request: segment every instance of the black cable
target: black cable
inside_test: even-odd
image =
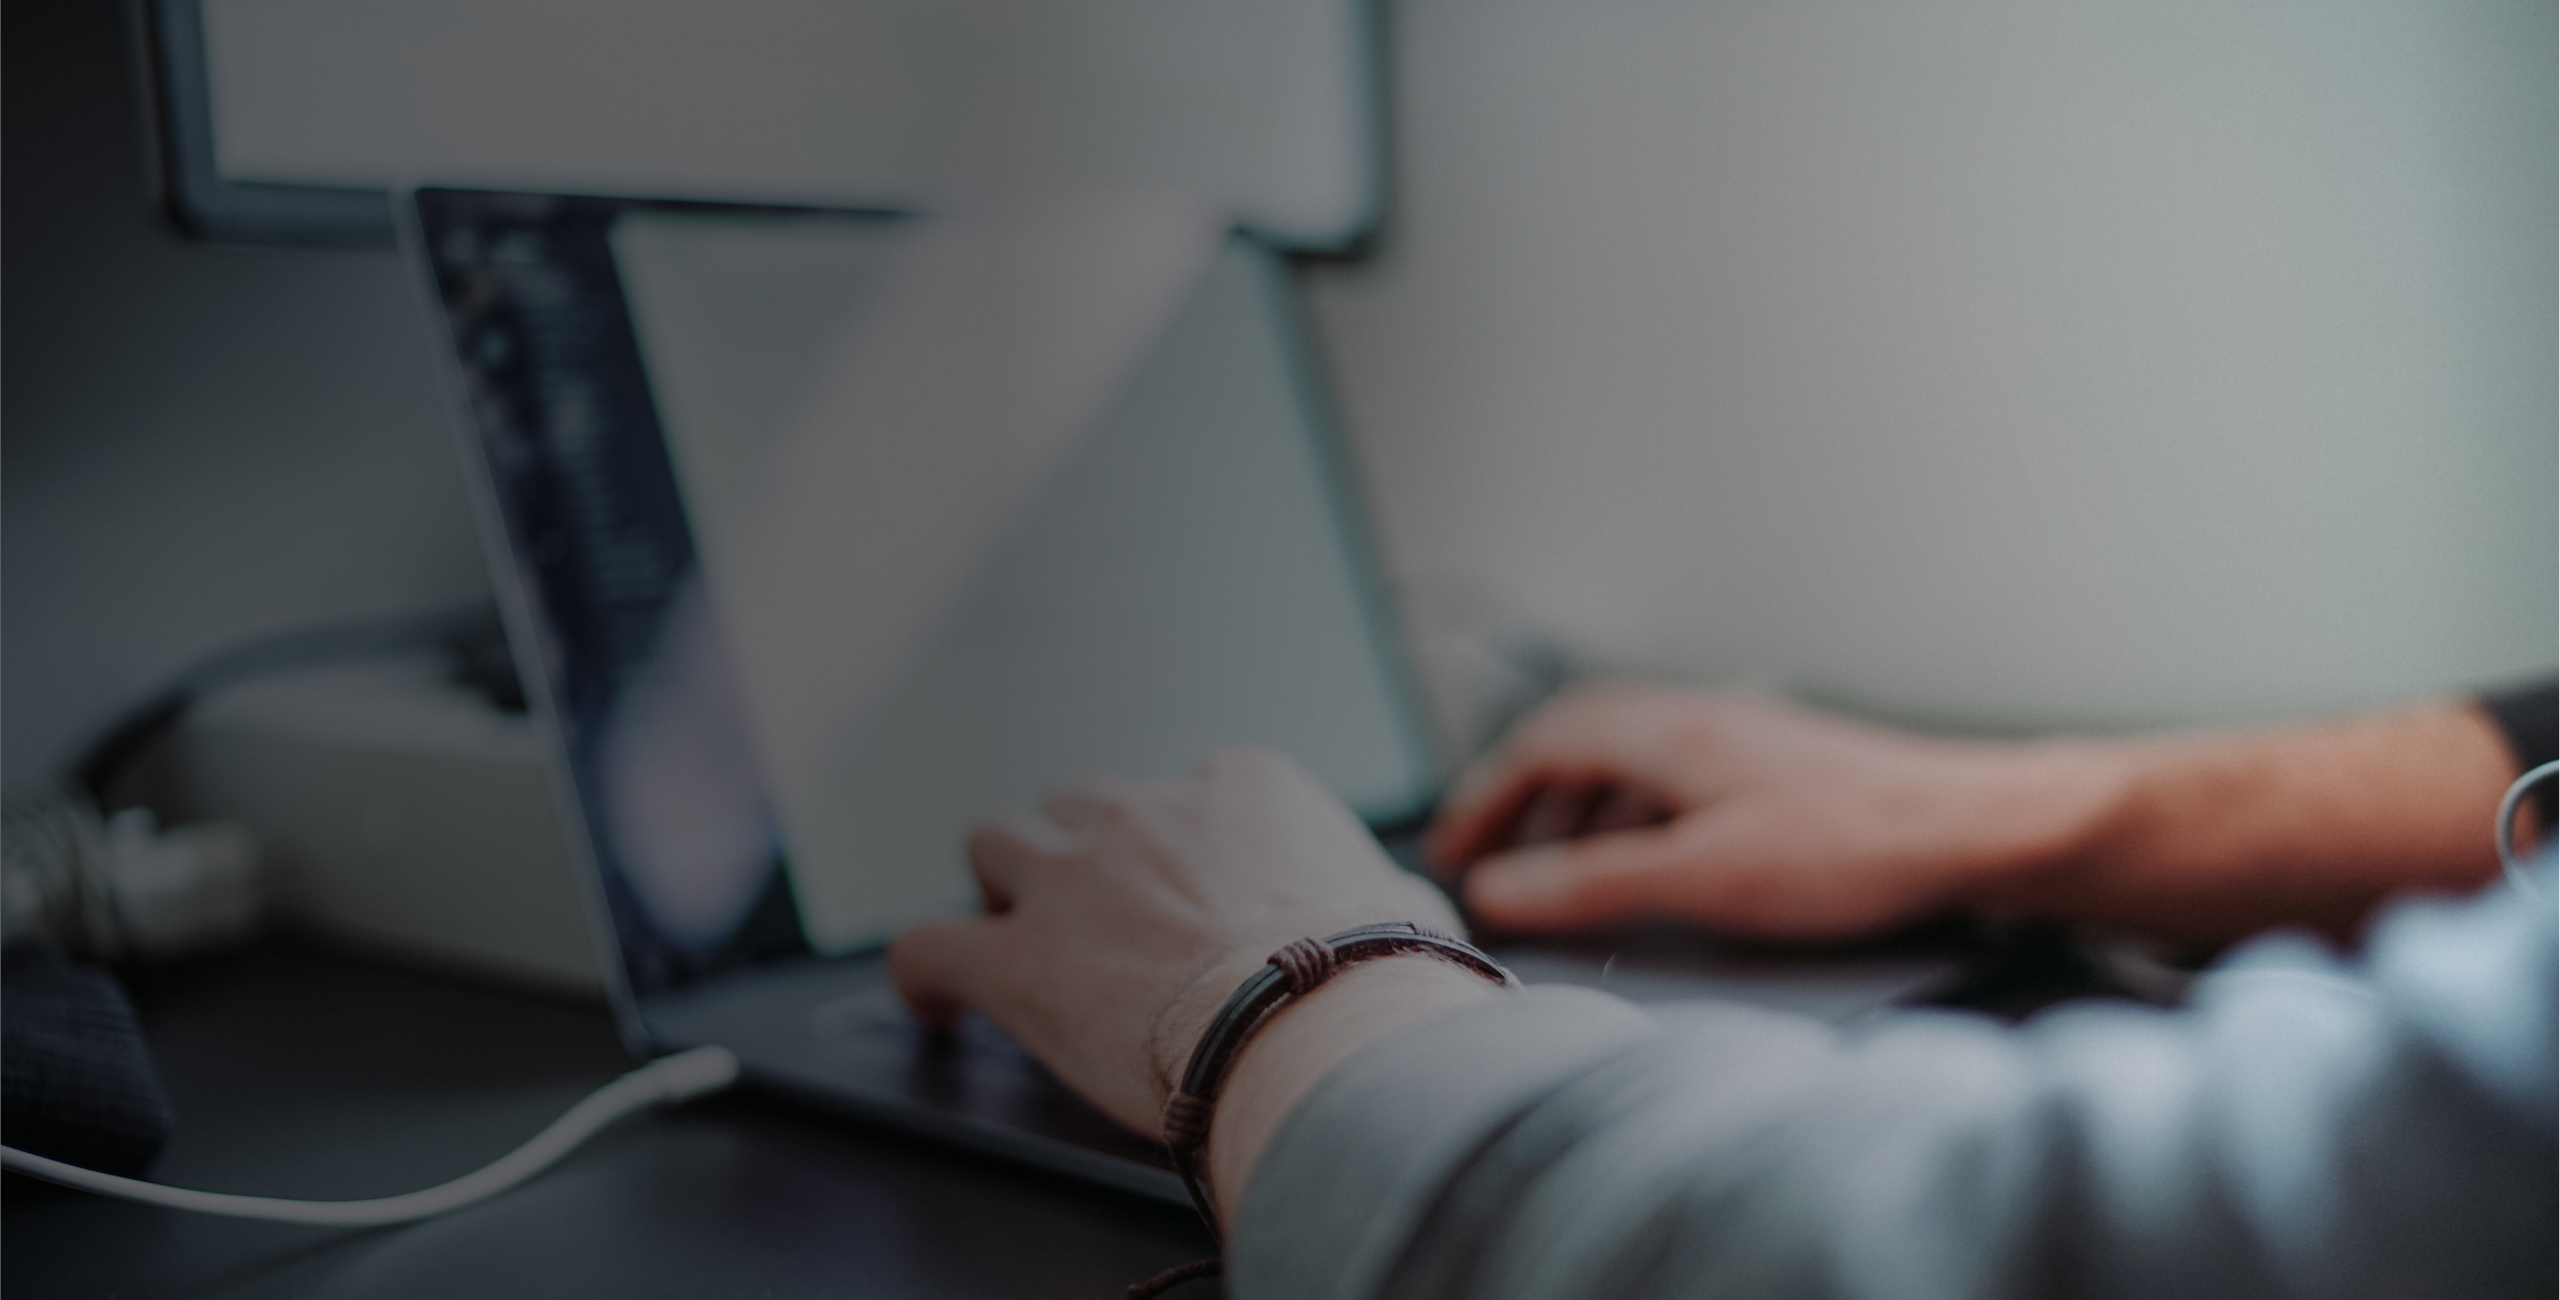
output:
[[[484,600],[454,609],[304,628],[247,639],[198,660],[138,704],[126,710],[84,747],[68,772],[69,785],[101,809],[107,808],[119,778],[142,750],[173,728],[199,700],[227,685],[286,669],[376,657],[434,646],[446,652],[457,680],[478,690],[499,708],[522,711],[523,695],[506,654],[505,631],[494,602]]]

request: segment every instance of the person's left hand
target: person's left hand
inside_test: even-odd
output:
[[[893,940],[888,955],[898,988],[920,1019],[946,1024],[965,1008],[984,1013],[1079,1093],[1136,1131],[1154,1136],[1173,1081],[1198,1035],[1235,986],[1282,944],[1363,924],[1408,920],[1456,937],[1464,927],[1430,885],[1395,868],[1357,820],[1292,761],[1266,750],[1219,753],[1182,780],[1155,782],[1091,782],[1059,791],[1040,813],[1011,814],[979,826],[968,845],[987,915],[913,926]]]

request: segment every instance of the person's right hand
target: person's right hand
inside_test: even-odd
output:
[[[2066,854],[2109,796],[2110,767],[2101,747],[2059,743],[1993,744],[1935,740],[1858,724],[1749,695],[1606,685],[1573,692],[1534,715],[1454,790],[1428,840],[1431,858],[1442,871],[1465,873],[1465,898],[1479,922],[1512,931],[1571,931],[1644,916],[1669,916],[1728,932],[1776,938],[1840,938],[1871,932],[1965,901],[1975,887],[2035,870]]]

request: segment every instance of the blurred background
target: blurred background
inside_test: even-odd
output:
[[[2305,716],[2549,672],[2560,636],[2555,398],[2554,28],[2550,6],[2509,0],[1777,4],[1748,0],[1394,0],[1375,12],[1376,228],[1297,267],[1392,582],[1456,750],[1481,741],[1494,710],[1469,647],[1494,643],[1564,669],[1765,685],[1884,717],[1969,730],[2116,729]],[[489,587],[412,277],[388,248],[242,246],[185,237],[162,215],[145,11],[102,2],[9,0],[5,47],[6,380],[0,395],[0,783],[19,791],[53,778],[107,722],[209,650],[284,628],[456,607]],[[404,833],[387,812],[345,833],[383,852]]]
[[[1753,677],[1938,722],[2119,725],[2306,714],[2549,669],[2554,654],[2553,26],[2547,4],[2402,2],[1810,4],[1409,0],[1393,5],[1398,188],[1390,242],[1377,262],[1320,282],[1316,297],[1400,571],[1486,591],[1610,666],[1707,678]]]
[[[1983,725],[2121,725],[2302,714],[2494,681],[2548,667],[2555,647],[2553,69],[2550,7],[2528,3],[1817,4],[1400,0],[1387,8],[1392,206],[1372,256],[1309,273],[1318,322],[1396,576],[1422,599],[1524,624],[1608,669],[1777,683],[1904,716]],[[302,622],[454,603],[486,585],[410,282],[392,252],[200,246],[154,216],[137,57],[116,4],[12,0],[7,10],[5,510],[5,781],[15,787],[50,773],[86,733],[183,662],[233,638]]]

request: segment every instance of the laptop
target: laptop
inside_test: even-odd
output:
[[[937,1036],[911,1024],[888,981],[881,945],[905,922],[976,907],[961,844],[967,824],[1082,774],[1174,774],[1218,746],[1250,741],[1287,751],[1361,815],[1405,865],[1446,778],[1281,251],[1158,198],[1068,203],[975,223],[886,212],[423,188],[405,201],[406,244],[429,287],[494,566],[528,691],[550,724],[619,1025],[635,1052],[726,1045],[754,1084],[891,1126],[1179,1204],[1188,1201],[1156,1142],[1103,1118],[983,1020]],[[1496,949],[1526,980],[1590,984],[1646,1001],[1717,995],[1846,1021],[1936,987],[1953,968],[1943,951],[1773,954],[1660,931]]]

